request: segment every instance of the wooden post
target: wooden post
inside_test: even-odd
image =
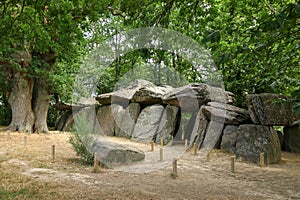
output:
[[[27,144],[27,138],[28,137],[24,136],[24,143],[25,147]]]
[[[96,173],[100,171],[99,159],[98,156],[99,158],[98,154],[99,153],[94,153],[94,161],[93,172]]]
[[[195,142],[193,146],[194,148],[194,155],[197,155],[197,144]]]
[[[178,176],[177,171],[177,160],[175,157],[173,160],[173,174],[172,172],[173,178],[176,178]]]
[[[160,140],[160,145],[163,146],[164,144],[163,137],[161,135]]]
[[[52,150],[52,158],[54,161],[55,157],[55,145],[53,144],[51,148]]]
[[[188,147],[188,141],[189,140],[185,139],[185,149],[189,148]]]
[[[265,166],[265,158],[264,160],[265,153],[260,153],[260,166],[263,167]]]
[[[235,173],[235,156],[231,156],[230,158],[231,162],[231,173]]]
[[[154,141],[151,141],[150,146],[151,144],[151,150],[153,153],[154,149]]]
[[[160,160],[162,163],[163,159],[163,149],[164,148],[160,147]]]

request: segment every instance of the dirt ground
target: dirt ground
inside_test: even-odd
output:
[[[69,133],[52,132],[51,134],[37,134],[9,133],[2,131],[0,135],[0,199],[119,199],[143,199],[147,200],[154,199],[249,199],[300,199],[300,154],[282,153],[282,161],[278,164],[262,167],[237,160],[235,173],[231,173],[230,166],[230,155],[216,150],[210,154],[210,162],[199,156],[193,155],[193,151],[188,151],[181,156],[178,161],[178,177],[175,179],[171,177],[172,169],[171,156],[166,156],[166,161],[162,162],[155,158],[148,160],[147,167],[156,166],[155,170],[143,171],[140,164],[113,168],[114,169],[103,169],[98,173],[93,173],[93,167],[84,165],[78,161],[78,157],[68,142]],[[56,156],[53,161],[51,154],[51,147],[53,143],[56,147]],[[150,146],[139,144],[139,147],[149,154]],[[158,153],[158,146],[154,147]],[[121,142],[126,143],[125,139]]]

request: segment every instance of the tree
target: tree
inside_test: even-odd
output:
[[[300,71],[299,63],[300,57],[299,41],[300,9],[300,4],[294,1],[284,0],[267,1],[249,0],[244,1],[232,0],[219,1],[213,0],[209,1],[175,0],[164,0],[160,1],[139,1],[134,8],[130,6],[131,1],[127,1],[120,5],[118,16],[123,16],[125,24],[133,28],[149,26],[168,28],[178,31],[196,40],[207,48],[211,50],[214,60],[218,68],[222,72],[226,89],[236,94],[238,100],[237,105],[241,106],[245,106],[245,95],[248,93],[255,93],[268,92],[281,93],[289,95],[294,91],[299,89]],[[197,74],[192,65],[183,64],[181,59],[177,59],[173,66],[179,66],[182,73],[189,81],[197,80],[201,74]],[[171,67],[170,57],[164,56],[164,63],[168,63]]]
[[[69,0],[51,1],[9,1],[1,1],[0,8],[1,17],[0,20],[1,27],[0,34],[1,47],[0,52],[0,61],[2,68],[11,87],[9,101],[12,111],[12,120],[9,127],[11,131],[42,132],[48,132],[46,120],[51,91],[50,80],[57,75],[52,72],[63,72],[59,75],[64,75],[68,68],[80,54],[80,46],[84,39],[82,29],[86,27],[88,21],[93,21],[97,20],[100,14],[106,11],[108,5],[106,1],[97,2],[85,0],[67,1]],[[68,65],[58,64],[59,63],[68,63]]]

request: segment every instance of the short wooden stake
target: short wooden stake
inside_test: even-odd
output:
[[[182,133],[181,137],[182,135],[181,140],[183,140],[185,139],[185,129],[183,125],[182,127]]]
[[[197,155],[197,144],[195,142],[193,146],[194,148],[194,155]]]
[[[189,140],[185,139],[185,149],[189,148],[188,147],[188,141]]]
[[[172,174],[173,178],[176,178],[178,176],[177,171],[177,160],[175,157],[173,160],[173,173]]]
[[[55,145],[53,144],[51,148],[52,150],[52,158],[54,161],[55,157],[55,153],[56,149],[55,151]]]
[[[150,146],[151,144],[151,150],[153,153],[154,149],[154,141],[151,141]]]
[[[265,158],[264,160],[265,153],[260,153],[260,166],[263,167],[265,166]]]
[[[230,158],[231,162],[231,173],[235,173],[235,156],[231,156]]]
[[[160,137],[160,145],[163,146],[164,144],[163,137]]]
[[[98,153],[94,153],[94,161],[93,172],[96,173],[100,171],[100,165]]]
[[[7,140],[10,140],[11,139],[10,134],[10,132],[7,132],[6,137]]]
[[[27,138],[28,137],[24,136],[24,143],[25,147],[27,144]]]
[[[163,148],[160,148],[160,160],[162,163],[163,159]]]

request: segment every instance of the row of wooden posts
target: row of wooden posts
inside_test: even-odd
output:
[[[55,144],[52,144],[51,147],[51,156],[52,160],[55,160],[56,148]],[[23,143],[26,147],[27,143],[27,136],[24,136],[23,141]],[[10,132],[7,132],[6,137],[7,140],[10,140],[11,139]]]
[[[94,153],[94,163],[93,170],[94,172],[98,172],[100,169],[100,163],[98,153]],[[173,171],[172,174],[173,177],[177,177],[178,176],[177,167],[177,163],[178,159],[176,158],[174,158],[172,162]],[[235,173],[235,160],[236,160],[235,156],[231,156],[230,159],[231,172],[234,173]],[[260,153],[260,166],[263,167],[265,166],[265,153]],[[51,147],[51,156],[52,160],[55,160],[56,148],[54,144],[52,144]],[[163,149],[164,148],[160,147],[160,152],[159,150],[160,158],[161,163],[163,160]],[[198,154],[197,149],[197,145],[195,142],[193,145],[194,155],[196,155]],[[153,140],[150,144],[151,146],[150,148],[153,153],[154,149],[154,142]],[[206,160],[209,161],[210,161],[210,151],[209,151],[206,156]],[[24,136],[24,141],[23,143],[26,147],[27,143],[27,136]],[[189,140],[185,139],[185,147],[187,150],[188,146],[188,141]],[[10,138],[10,134],[8,131],[6,137],[8,141]],[[163,137],[161,137],[160,141],[160,145],[163,146]]]

